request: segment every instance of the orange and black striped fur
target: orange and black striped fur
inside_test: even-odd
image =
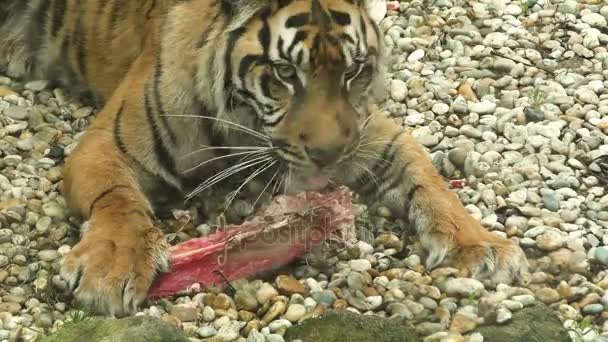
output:
[[[105,106],[67,161],[64,172],[64,193],[74,213],[89,220],[89,227],[63,262],[61,271],[78,300],[103,313],[118,315],[133,312],[143,301],[157,271],[166,270],[165,240],[155,225],[155,188],[193,196],[222,186],[226,179],[250,180],[254,178],[280,182],[292,191],[311,188],[314,180],[329,178],[335,183],[346,184],[370,201],[385,203],[396,216],[412,223],[426,252],[426,266],[451,265],[472,276],[498,283],[509,283],[526,271],[527,263],[524,253],[515,243],[487,231],[469,215],[433,167],[425,151],[406,132],[385,115],[373,111],[374,91],[383,89],[382,58],[382,34],[367,14],[365,0],[14,0],[0,10],[0,68],[13,77],[45,77],[84,89]]]

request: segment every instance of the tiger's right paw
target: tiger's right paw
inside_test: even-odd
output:
[[[87,309],[97,313],[117,317],[133,314],[146,299],[148,290],[158,271],[164,271],[168,269],[167,244],[160,230],[139,220],[132,222],[126,221],[121,223],[112,216],[107,220],[100,219],[94,216],[82,239],[70,252],[64,259],[61,266],[61,276],[68,282],[68,290],[73,293],[74,298]]]

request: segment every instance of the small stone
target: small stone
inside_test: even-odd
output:
[[[480,294],[484,290],[484,286],[479,280],[471,278],[455,278],[447,281],[445,285],[445,292],[450,296],[456,296],[465,297],[474,294]]]
[[[594,256],[596,260],[605,265],[608,265],[608,246],[600,246],[595,249]]]
[[[12,302],[2,302],[4,303],[0,303],[0,313],[3,312],[7,312],[14,315],[18,314],[21,310],[21,304]]]
[[[534,304],[535,302],[535,300],[534,296],[530,295],[516,295],[518,296],[513,296],[511,299],[515,301],[519,302],[524,305],[524,307],[530,306]]]
[[[605,28],[608,24],[606,18],[604,18],[601,14],[595,13],[587,13],[583,15],[582,14],[581,19],[582,21],[592,26]]]
[[[185,304],[178,304],[174,305],[170,308],[169,313],[177,318],[183,322],[191,322],[197,320],[197,306],[191,303]]]
[[[504,308],[500,307],[502,308],[498,308],[497,313],[496,322],[500,324],[506,323],[512,320],[512,314],[508,309]]]
[[[279,275],[276,279],[276,284],[278,289],[280,293],[285,295],[290,296],[294,294],[305,294],[306,290],[303,284],[302,284],[296,279],[292,276],[286,275]]]
[[[93,113],[93,109],[90,107],[82,107],[72,113],[72,117],[77,119],[80,118],[84,118],[89,116]]]
[[[266,342],[266,336],[261,333],[255,329],[252,329],[249,334],[246,342]]]
[[[270,323],[268,326],[271,332],[276,332],[282,329],[286,329],[292,326],[292,324],[289,320],[283,319],[279,319]]]
[[[433,105],[431,110],[436,114],[439,115],[444,115],[449,112],[450,106],[444,103],[437,103]]]
[[[51,262],[60,258],[61,254],[56,250],[43,250],[39,252],[38,252],[37,256],[40,260],[48,262]]]
[[[521,7],[521,6],[510,4],[511,5],[507,5],[504,10],[504,14],[514,16],[519,16],[523,11]]]
[[[8,87],[4,85],[0,85],[0,98],[10,95],[13,96],[18,96],[18,94],[14,91]]]
[[[390,90],[390,94],[392,99],[397,102],[402,102],[404,101],[406,97],[408,92],[406,83],[400,80],[393,80],[391,81]]]
[[[396,249],[401,249],[402,247],[402,243],[399,238],[395,234],[387,233],[382,233],[376,238],[375,243],[376,246],[384,246],[385,249],[393,248]]]
[[[278,291],[271,285],[267,283],[264,283],[259,289],[256,294],[257,299],[260,304],[264,304],[266,303],[275,297],[279,295]]]
[[[592,315],[596,315],[604,311],[604,308],[602,304],[596,304],[598,303],[594,304],[590,304],[583,307],[582,310],[583,313]]]
[[[245,322],[231,321],[228,323],[223,325],[219,328],[218,333],[215,335],[219,341],[232,341],[237,339],[240,335],[239,333],[242,326],[244,326]]]
[[[277,317],[281,315],[286,312],[287,306],[286,308],[286,303],[282,301],[276,301],[268,310],[261,319],[262,323],[267,325]]]
[[[284,336],[282,336],[278,334],[268,334],[266,337],[266,342],[283,342],[285,341],[283,337]]]
[[[291,304],[284,315],[285,319],[286,319],[292,322],[296,322],[306,314],[306,309],[303,305],[299,304]]]
[[[313,298],[316,303],[327,305],[325,306],[330,307],[333,305],[337,298],[334,292],[327,290],[321,290],[323,291],[316,292],[312,294],[312,300]]]
[[[480,101],[482,102],[471,103],[469,106],[469,110],[472,112],[482,115],[492,114],[495,110],[497,106],[495,103],[487,101]]]
[[[349,263],[350,268],[354,271],[361,272],[365,272],[372,268],[371,262],[366,259],[357,259],[355,260],[350,260]]]
[[[370,310],[375,310],[379,308],[382,304],[383,303],[383,299],[382,296],[370,296],[365,298],[366,302],[370,305]]]
[[[23,120],[27,119],[28,115],[28,111],[25,107],[17,106],[12,106],[5,110],[4,111],[4,115],[15,120]]]
[[[210,325],[200,327],[197,331],[197,333],[200,337],[205,338],[211,337],[216,335],[218,333],[215,327],[214,327]]]
[[[516,301],[510,300],[504,300],[501,302],[501,306],[502,305],[511,311],[518,311],[522,309],[524,307],[522,303]]]
[[[563,246],[564,242],[564,238],[558,232],[552,231],[546,231],[546,232],[537,237],[536,240],[538,248],[545,251],[552,251],[557,249]]]
[[[460,314],[456,314],[453,319],[450,325],[450,331],[454,331],[462,334],[473,330],[477,328],[478,324],[478,320],[468,316]]]
[[[234,301],[237,309],[241,309],[249,311],[255,311],[258,307],[258,301],[255,295],[249,291],[237,290],[234,296]]]
[[[38,92],[43,90],[47,88],[48,84],[48,81],[44,80],[35,80],[28,82],[24,85],[26,89]]]
[[[365,278],[361,273],[357,272],[352,272],[348,275],[347,279],[347,283],[350,288],[358,290],[362,290],[367,284]]]
[[[216,317],[215,311],[209,306],[205,306],[202,311],[202,319],[206,322],[212,322]]]
[[[422,59],[425,55],[425,51],[422,49],[418,49],[414,51],[407,57],[407,61],[410,63],[414,63]]]
[[[550,288],[543,288],[539,290],[536,293],[537,298],[543,303],[548,305],[556,302],[559,301],[560,297],[559,293],[555,290]]]

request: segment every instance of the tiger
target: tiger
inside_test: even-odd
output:
[[[158,214],[164,204],[159,198],[182,198],[195,194],[207,196],[216,188],[253,179],[281,179],[285,193],[326,189],[327,184],[347,186],[367,203],[382,203],[394,216],[410,225],[423,251],[426,270],[447,266],[458,269],[461,276],[477,278],[492,286],[520,281],[529,268],[525,253],[516,242],[487,230],[469,213],[430,160],[428,152],[378,104],[386,89],[388,49],[378,22],[371,18],[368,0],[8,0],[0,12],[0,70],[18,79],[48,79],[70,88],[83,89],[101,109],[63,165],[62,193],[73,215],[89,223],[75,246],[63,257],[60,273],[74,299],[89,310],[112,316],[132,315],[145,303],[148,290],[157,275],[168,270],[168,244],[158,223]]]

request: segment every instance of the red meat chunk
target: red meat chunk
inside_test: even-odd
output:
[[[230,281],[247,277],[283,266],[302,256],[313,247],[331,237],[350,240],[354,222],[354,215],[352,205],[352,193],[346,188],[342,187],[332,192],[323,194],[316,192],[307,192],[292,196],[278,196],[265,208],[252,219],[242,224],[223,227],[210,236],[190,240],[170,248],[170,271],[159,276],[153,284],[149,292],[149,297],[156,298],[185,292],[195,284],[206,285],[221,285],[225,278]]]

